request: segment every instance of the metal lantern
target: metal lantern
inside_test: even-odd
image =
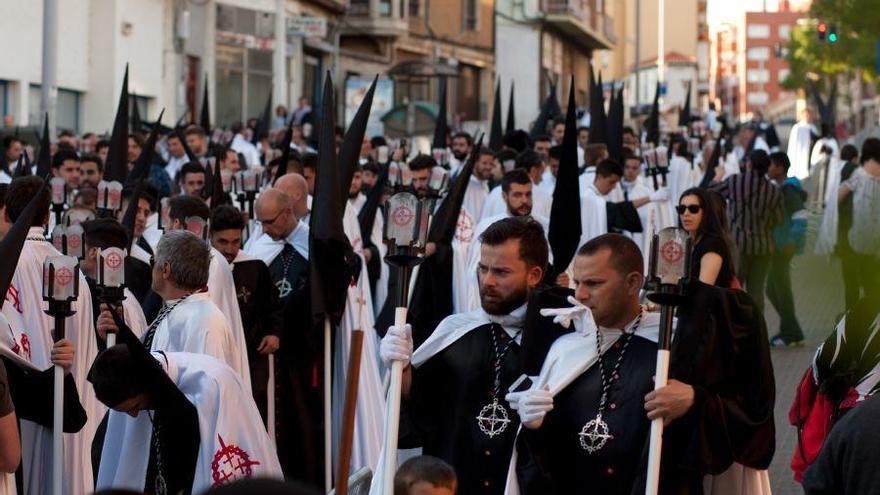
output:
[[[438,165],[443,166],[448,164],[448,150],[444,148],[433,148],[432,151],[432,156],[435,161]]]
[[[51,307],[53,303],[68,304],[77,298],[79,290],[78,261],[75,257],[59,255],[57,256],[50,256],[46,258],[43,264],[43,300],[49,302]]]
[[[60,177],[53,177],[49,180],[51,195],[51,202],[53,207],[60,208],[66,204],[67,188],[66,181]]]
[[[382,145],[377,148],[377,161],[380,163],[387,163],[389,156],[389,147],[386,145]]]
[[[67,228],[62,224],[57,224],[53,229],[51,235],[51,240],[53,245],[57,251],[65,255],[67,254]]]
[[[694,155],[698,153],[700,150],[700,139],[695,137],[691,137],[693,138],[689,138],[689,152]]]
[[[186,217],[184,221],[186,230],[207,241],[207,222],[204,218],[196,216],[192,216],[190,217]]]
[[[400,166],[401,176],[401,180],[400,182],[403,187],[409,187],[412,183],[412,172],[409,167],[405,163],[401,163]]]
[[[167,198],[161,198],[159,202],[158,223],[158,227],[161,229],[167,229],[171,227],[172,223],[170,217],[170,205],[169,207],[170,198],[166,197]]]
[[[231,193],[233,185],[233,177],[234,173],[231,171],[226,169],[220,170],[221,177],[221,181],[223,188],[224,193]]]
[[[127,255],[126,251],[122,249],[114,247],[98,250],[97,259],[98,270],[97,273],[97,284],[102,290],[107,289],[123,289],[125,286],[125,259]]]
[[[664,169],[668,167],[668,148],[665,146],[659,146],[655,149],[656,157],[656,163],[659,168]]]
[[[100,209],[112,211],[117,211],[121,209],[121,198],[123,186],[119,181],[105,181],[103,180],[98,183],[97,190],[98,195],[97,206]]]
[[[682,287],[690,278],[692,243],[690,236],[686,230],[676,227],[668,227],[659,231],[654,237],[651,252],[649,274],[646,285],[654,290],[658,290],[662,293],[676,293],[681,292],[675,287]],[[666,302],[657,300],[661,305]],[[652,296],[652,301],[656,299]]]
[[[385,211],[384,233],[383,237],[389,249],[389,254],[385,257],[389,263],[399,266],[414,266],[417,262],[418,254],[424,247],[424,240],[427,230],[427,222],[422,220],[428,216],[428,211],[424,202],[411,192],[401,191],[391,196],[387,201]]]
[[[84,230],[81,224],[74,224],[67,227],[66,240],[67,255],[80,259],[84,258]]]
[[[440,166],[434,166],[432,169],[429,181],[429,189],[433,192],[438,195],[445,190],[448,183],[449,176],[447,170]]]
[[[388,173],[388,182],[391,187],[396,188],[401,185],[402,179],[402,173],[399,165],[395,162],[391,162],[389,166]]]
[[[70,226],[80,224],[87,221],[94,220],[96,215],[90,211],[81,209],[73,208],[65,213],[63,224]]]

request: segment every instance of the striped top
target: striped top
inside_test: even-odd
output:
[[[729,177],[720,182],[712,184],[709,188],[717,192],[727,201],[730,227],[740,254],[745,255],[768,255],[773,253],[775,248],[773,233],[773,228],[783,220],[782,197],[780,190],[762,174],[749,171]]]

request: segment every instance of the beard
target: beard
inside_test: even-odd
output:
[[[350,190],[348,195],[349,199],[356,199],[361,192],[360,190],[356,190],[353,192],[351,191]]]
[[[497,316],[510,314],[514,310],[526,303],[529,291],[527,286],[524,285],[516,289],[507,296],[503,297],[497,291],[480,287],[480,294],[481,306],[486,313]],[[488,297],[494,298],[489,301]]]
[[[468,155],[467,151],[461,152],[463,151],[453,151],[452,153],[453,157],[460,161],[465,159]]]

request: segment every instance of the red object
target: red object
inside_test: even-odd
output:
[[[798,443],[791,462],[791,466],[796,481],[801,482],[804,473],[818,455],[825,440],[833,426],[832,418],[835,412],[835,404],[828,396],[818,390],[818,385],[813,381],[812,368],[808,368],[798,387],[794,401],[789,412],[789,422],[798,429]],[[856,406],[858,401],[858,394],[854,388],[850,387],[844,399],[838,407],[841,413]]]
[[[739,290],[743,290],[743,288],[737,277],[734,276],[731,281],[731,289]]]

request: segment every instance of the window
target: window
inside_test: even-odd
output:
[[[747,36],[750,38],[768,38],[770,34],[770,29],[768,25],[764,24],[753,24],[748,26],[747,31]]]
[[[134,107],[136,104],[137,108],[138,114],[142,121],[142,123],[148,114],[149,102],[149,97],[141,96],[130,93],[129,96],[129,116],[134,115]]]
[[[408,0],[408,8],[410,17],[419,17],[421,14],[421,0]]]
[[[787,68],[783,68],[778,71],[778,83],[782,83],[786,80],[790,73],[790,70]]]
[[[10,108],[9,93],[9,81],[0,80],[0,115],[4,116],[11,114]]]
[[[382,17],[390,17],[392,14],[392,7],[391,0],[380,0],[378,5],[379,11],[379,15]]]
[[[765,105],[768,101],[768,94],[765,92],[749,92],[747,99],[747,103],[755,105]]]
[[[464,64],[459,65],[459,77],[457,79],[451,79],[449,83],[457,84],[457,112],[463,115],[463,120],[470,121],[481,120],[480,84],[481,78],[480,67]]]
[[[757,61],[764,61],[768,60],[770,55],[770,51],[768,47],[756,47],[748,49],[747,56],[748,60]]]
[[[248,34],[263,37],[274,37],[274,14],[270,13],[258,12],[253,10],[240,8],[218,3],[217,5],[216,24],[217,30],[244,34]]]
[[[463,13],[464,29],[473,31],[477,30],[479,23],[478,15],[479,5],[478,0],[464,0],[463,5],[464,11]]]
[[[791,27],[790,25],[780,25],[778,28],[778,34],[781,39],[786,40],[790,39]]]
[[[769,71],[765,69],[753,69],[747,71],[747,81],[750,83],[765,83],[769,81]]]
[[[80,92],[59,88],[58,90],[55,127],[59,129],[69,130],[75,132],[79,132]],[[31,125],[42,125],[44,118],[42,107],[41,85],[30,85],[29,92],[28,118]]]
[[[357,16],[365,16],[369,15],[369,0],[350,0],[349,5],[348,12],[347,10],[348,15]]]

